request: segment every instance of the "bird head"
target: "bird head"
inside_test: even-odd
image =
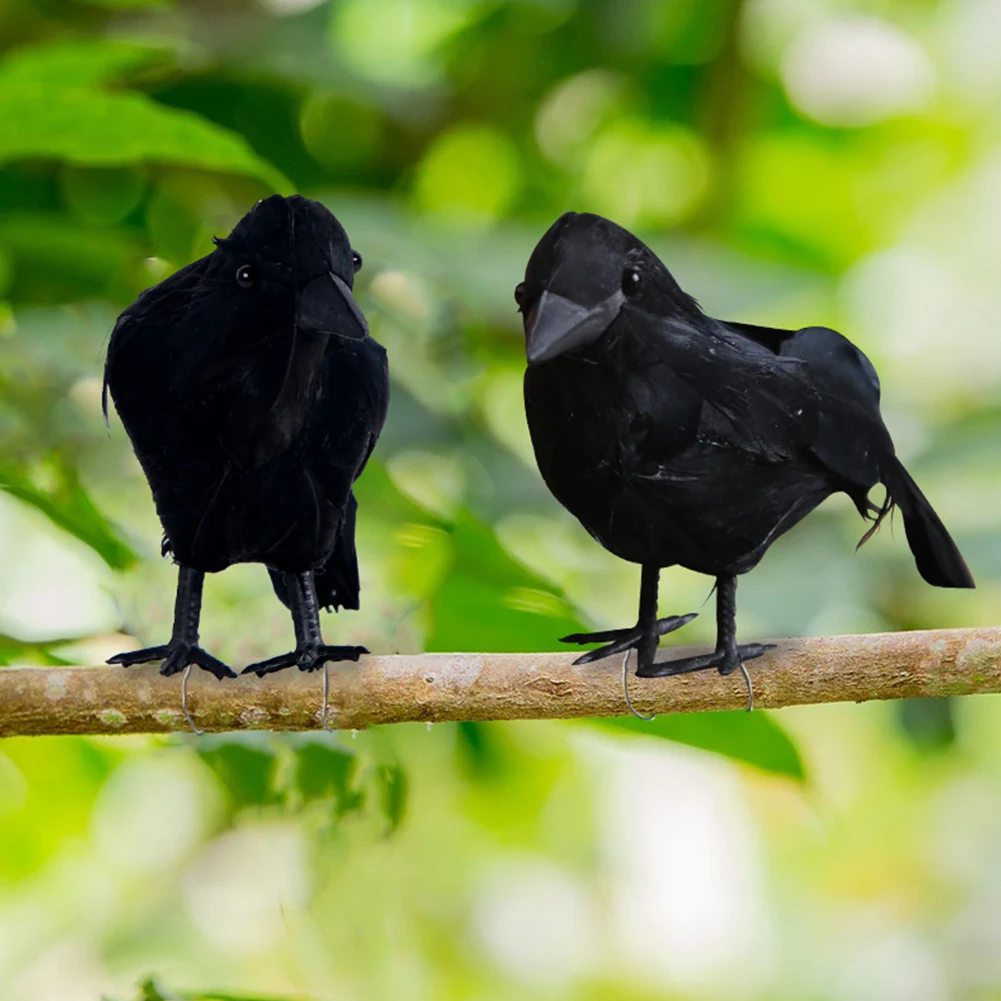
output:
[[[672,300],[686,308],[693,300],[682,292],[664,265],[644,243],[628,231],[609,220],[593,214],[568,212],[559,218],[542,237],[529,259],[524,281],[515,288],[515,298],[524,320],[528,364],[534,366],[593,343],[601,338],[625,308],[655,309],[658,304],[670,306]]]
[[[249,309],[267,311],[283,302],[294,308],[296,329],[332,334],[351,339],[362,339],[368,335],[367,322],[352,294],[353,280],[362,263],[361,256],[351,248],[348,236],[334,215],[318,202],[296,195],[287,198],[276,194],[257,203],[238,223],[228,238],[217,239],[211,267],[214,279],[231,283],[234,296],[246,299]]]

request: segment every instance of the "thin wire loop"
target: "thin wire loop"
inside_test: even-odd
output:
[[[193,665],[189,664],[185,669],[182,678],[181,688],[182,704],[182,709],[192,731],[197,735],[202,735],[206,732],[198,728],[195,723],[188,709],[187,702],[187,687],[188,681]]]
[[[742,660],[739,665],[741,671],[744,677],[746,683],[748,695],[748,701],[747,712],[752,712],[754,707],[754,699],[751,681],[749,674]]]
[[[624,697],[627,705],[631,713],[637,718],[648,723],[656,718],[656,714],[647,715],[643,714],[636,709],[631,700],[629,692],[628,681],[628,663],[630,650],[626,649],[622,664],[622,684]]]
[[[324,729],[331,733],[336,735],[336,730],[328,724],[329,690],[329,666],[325,662],[323,670],[323,697],[321,723]]]

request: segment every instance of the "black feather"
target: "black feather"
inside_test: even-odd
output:
[[[900,462],[892,456],[884,461],[882,478],[889,496],[900,510],[903,518],[906,536],[920,574],[930,584],[941,587],[970,588],[976,586],[965,561],[944,525],[917,485]]]
[[[259,202],[212,252],[144,293],[119,318],[110,341],[105,371],[105,408],[109,391],[149,482],[171,552],[187,574],[186,595],[200,603],[200,575],[242,562],[260,562],[269,567],[278,597],[289,605],[293,577],[298,601],[291,602],[298,629],[314,646],[299,662],[306,670],[316,663],[318,625],[298,628],[316,613],[311,590],[322,606],[359,608],[353,484],[362,471],[385,421],[389,392],[386,351],[368,335],[367,325],[351,293],[358,258],[338,220],[321,204],[304,198],[275,196]],[[185,614],[197,624],[197,603]],[[338,648],[323,648],[336,660]]]
[[[645,568],[646,593],[640,669],[653,674],[651,636],[659,636],[649,619],[659,567],[678,565],[714,576],[725,583],[717,665],[731,671],[739,663],[733,635],[733,576],[752,570],[773,542],[833,493],[847,492],[864,518],[875,520],[867,538],[896,503],[902,512],[909,543],[922,577],[938,586],[971,587],[973,580],[948,532],[897,459],[880,411],[880,384],[870,360],[840,333],[820,326],[786,330],[715,320],[705,314],[646,245],[619,226],[594,215],[569,213],[555,223],[534,250],[515,298],[524,317],[529,365],[524,383],[527,418],[540,471],[553,493],[608,550]],[[881,507],[869,500],[870,491],[882,482],[889,494]]]

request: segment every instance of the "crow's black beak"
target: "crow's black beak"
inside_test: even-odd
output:
[[[529,365],[539,364],[594,341],[603,333],[616,317],[623,300],[623,293],[619,291],[592,307],[584,307],[563,296],[548,291],[544,291],[525,317],[526,352]]]
[[[368,335],[368,324],[347,284],[335,274],[331,272],[312,279],[300,294],[298,303],[297,324],[300,329],[327,333],[351,339],[362,339]]]

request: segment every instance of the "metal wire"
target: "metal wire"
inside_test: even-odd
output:
[[[746,683],[748,695],[748,701],[747,712],[752,712],[754,707],[754,699],[752,686],[749,674],[742,660],[739,665],[741,671],[744,677]]]
[[[655,714],[647,715],[643,714],[636,709],[631,700],[628,685],[628,665],[630,650],[627,650],[624,655],[622,665],[622,684],[624,697],[627,705],[631,713],[638,719],[648,722],[656,718]]]
[[[337,731],[328,724],[329,692],[329,667],[325,662],[323,670],[323,697],[321,722],[324,729],[331,733],[336,735]]]
[[[182,677],[181,692],[182,709],[192,731],[197,735],[202,735],[206,732],[197,727],[188,709],[187,702],[187,687],[188,681],[193,665],[189,664],[185,669]]]

